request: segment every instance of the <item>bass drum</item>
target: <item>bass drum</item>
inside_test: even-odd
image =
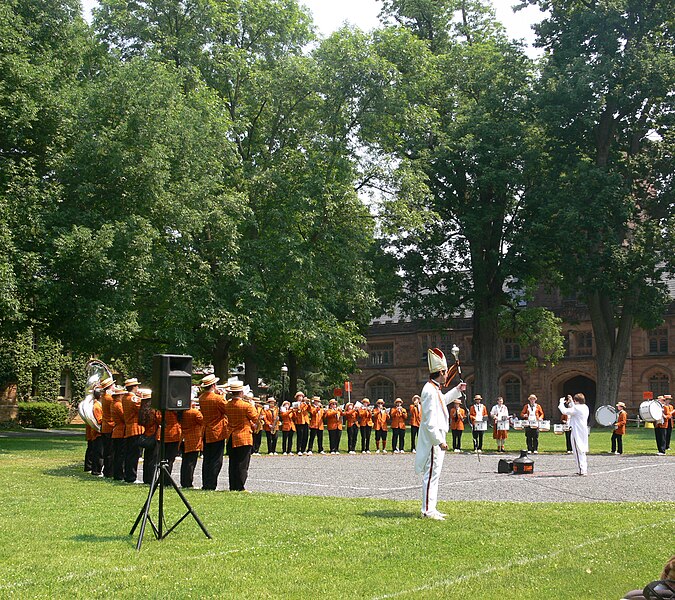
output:
[[[639,415],[642,420],[649,422],[660,422],[663,416],[663,409],[661,404],[655,400],[646,400],[641,403],[639,407]]]
[[[598,407],[595,413],[595,419],[598,424],[605,427],[609,427],[615,424],[617,420],[617,411],[613,406],[609,405],[605,405]]]

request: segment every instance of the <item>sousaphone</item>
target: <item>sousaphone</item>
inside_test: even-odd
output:
[[[97,359],[92,359],[85,365],[85,372],[87,380],[85,389],[86,393],[85,399],[78,404],[78,413],[85,423],[100,433],[101,428],[94,415],[94,390],[104,379],[113,377],[112,372],[106,364]]]

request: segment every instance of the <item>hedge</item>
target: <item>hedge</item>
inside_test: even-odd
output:
[[[45,429],[63,427],[66,423],[68,412],[67,407],[59,403],[45,402],[23,402],[17,404],[18,410],[18,418],[19,424],[25,427],[31,427]]]

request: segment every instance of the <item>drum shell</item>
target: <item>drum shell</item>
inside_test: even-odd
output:
[[[474,431],[487,431],[487,421],[476,421],[473,426]]]
[[[563,435],[564,433],[564,425],[562,424],[554,424],[554,434],[559,435]]]
[[[617,420],[617,411],[613,406],[609,405],[604,405],[597,408],[595,412],[595,419],[598,424],[602,426],[608,427],[614,425]]]
[[[498,421],[497,424],[496,429],[499,431],[508,431],[509,429],[509,424],[508,420],[504,420],[502,421]]]
[[[663,416],[663,409],[660,403],[655,400],[644,400],[639,407],[639,415],[642,420],[649,422],[659,422]]]
[[[540,431],[550,431],[551,427],[550,420],[540,420],[539,423],[539,427]]]

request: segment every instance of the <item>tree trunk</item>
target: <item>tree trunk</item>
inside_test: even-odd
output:
[[[606,296],[602,296],[597,292],[593,292],[588,301],[596,348],[597,392],[596,406],[609,405],[614,406],[618,400],[620,385],[626,358],[630,347],[630,338],[634,320],[631,310],[623,305],[617,328],[613,305]]]
[[[499,379],[500,345],[498,314],[498,307],[493,305],[488,301],[481,306],[477,306],[473,316],[473,347],[475,371],[473,393],[481,395],[486,403],[492,403],[499,394]]]
[[[244,364],[245,368],[244,383],[250,386],[252,392],[257,396],[258,394],[258,375],[257,352],[256,344],[251,344],[244,347]]]
[[[289,383],[289,400],[293,401],[294,396],[297,391],[298,373],[297,360],[295,354],[291,351],[288,352],[287,360]]]
[[[229,353],[230,341],[225,338],[221,338],[217,343],[213,351],[213,358],[214,374],[221,379],[223,383],[229,378]]]

